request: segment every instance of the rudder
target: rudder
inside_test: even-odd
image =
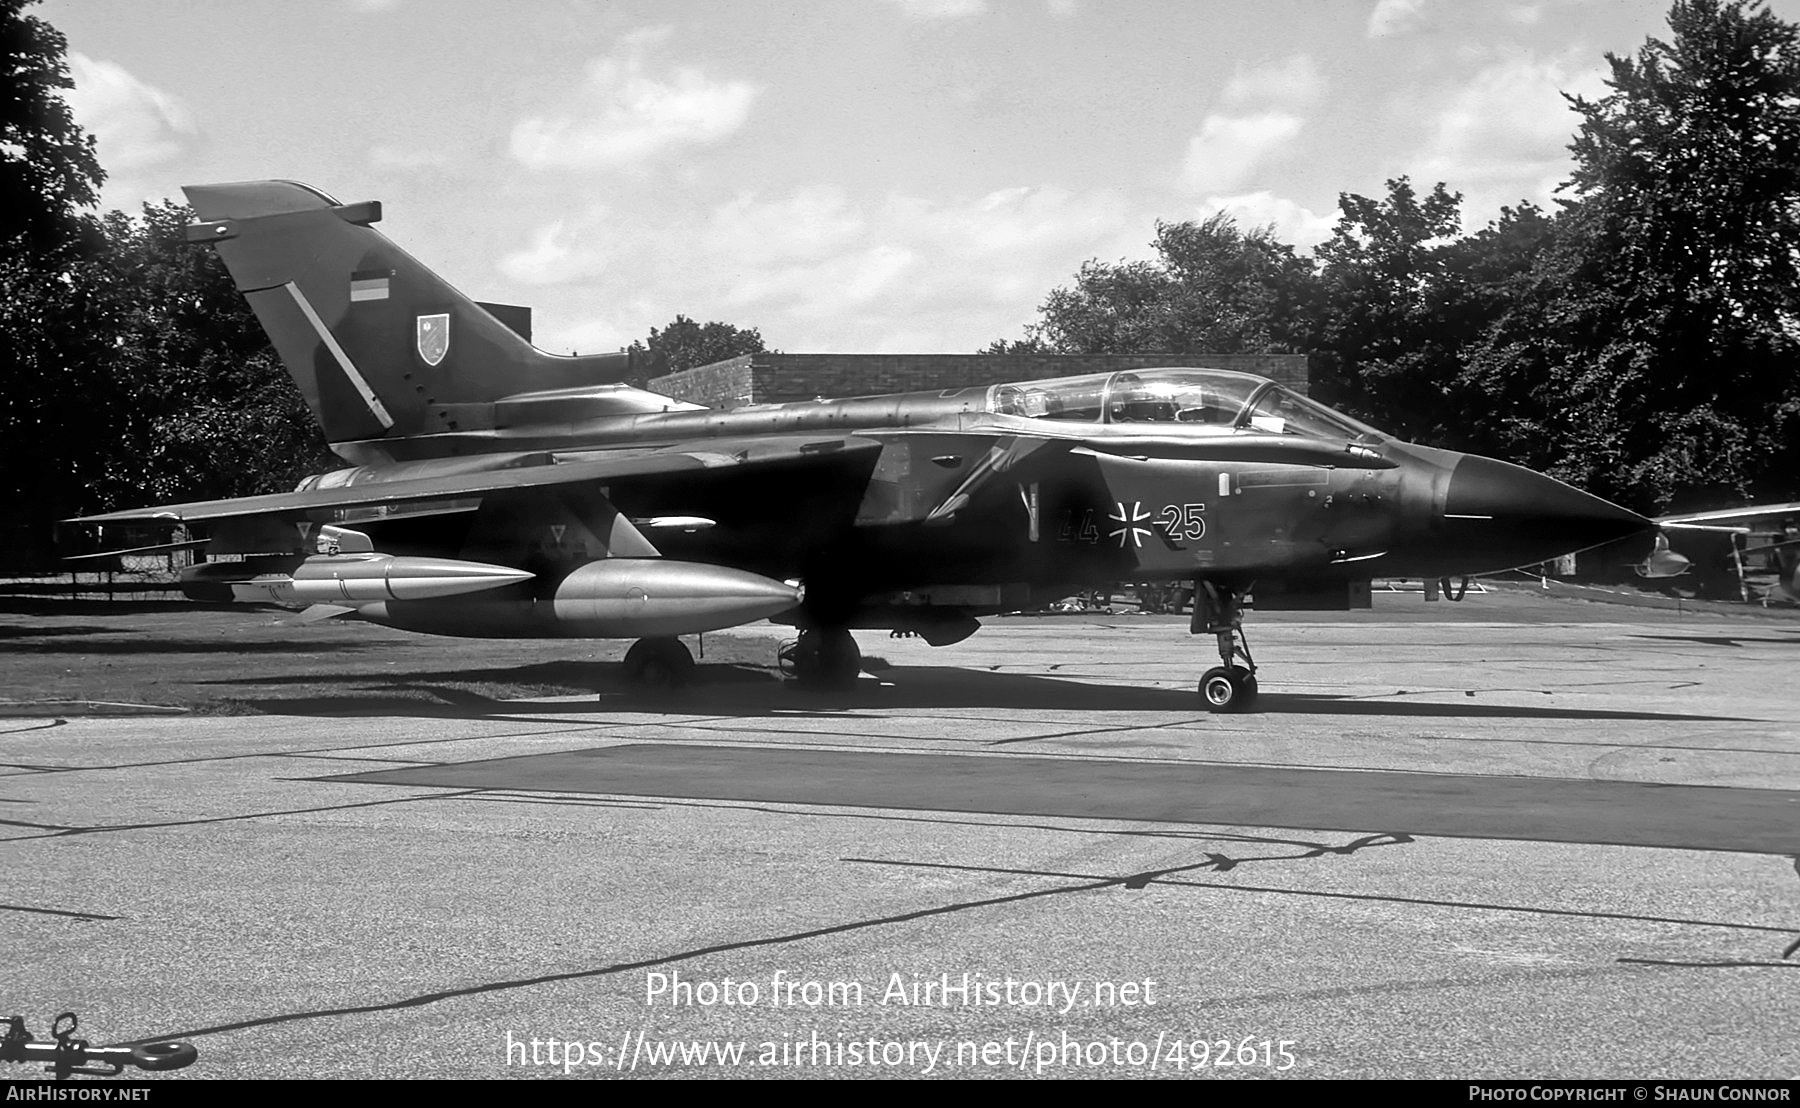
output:
[[[566,358],[543,353],[370,226],[382,217],[378,201],[344,205],[323,192],[297,182],[261,181],[184,187],[200,221],[189,230],[190,241],[213,243],[331,442],[341,443],[456,430],[454,405],[486,403],[512,394],[621,380],[630,370],[627,354]]]

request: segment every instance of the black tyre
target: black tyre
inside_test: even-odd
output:
[[[816,690],[847,689],[854,684],[861,670],[861,651],[849,630],[842,628],[807,630],[793,647],[783,652],[783,661],[799,685]]]
[[[144,1070],[159,1071],[183,1068],[193,1063],[197,1057],[197,1049],[187,1042],[161,1042],[130,1047],[132,1064]]]
[[[818,678],[826,687],[837,688],[847,687],[855,682],[861,671],[861,656],[859,647],[851,633],[846,629],[835,629],[828,632],[822,632],[819,654]]]
[[[648,638],[637,641],[628,651],[623,662],[625,678],[633,688],[646,693],[665,693],[686,687],[692,680],[696,667],[692,655],[684,645],[674,638]]]
[[[1232,666],[1233,670],[1239,677],[1241,704],[1237,710],[1249,710],[1254,707],[1257,702],[1259,694],[1259,686],[1255,674],[1240,666]]]
[[[1214,667],[1203,674],[1197,687],[1206,709],[1213,712],[1237,712],[1247,710],[1257,697],[1257,687],[1254,675],[1242,666]]]

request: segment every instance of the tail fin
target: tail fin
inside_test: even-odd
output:
[[[619,381],[632,371],[627,353],[563,358],[539,350],[369,226],[381,218],[379,201],[344,205],[320,191],[296,182],[264,181],[184,187],[201,222],[188,229],[190,241],[213,243],[332,443],[391,438],[455,429],[460,405],[483,404],[518,393]]]

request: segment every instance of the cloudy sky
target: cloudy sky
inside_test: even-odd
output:
[[[349,201],[382,199],[385,233],[475,298],[533,305],[538,345],[559,352],[613,350],[682,314],[759,328],[771,347],[792,352],[973,352],[995,338],[1017,338],[1048,290],[1069,281],[1084,259],[1146,258],[1156,220],[1194,219],[1227,208],[1245,225],[1272,223],[1286,240],[1308,249],[1328,235],[1341,191],[1377,195],[1399,174],[1462,191],[1470,228],[1523,198],[1546,204],[1565,173],[1573,117],[1558,92],[1602,93],[1605,52],[1628,53],[1664,30],[1664,5],[1646,0],[620,0],[49,0],[30,10],[67,34],[75,114],[98,139],[109,209],[175,196],[183,183],[290,177]],[[1776,0],[1777,15],[1800,20],[1800,0]]]

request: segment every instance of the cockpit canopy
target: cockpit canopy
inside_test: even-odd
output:
[[[1039,419],[1112,424],[1178,424],[1225,433],[1242,430],[1354,441],[1376,441],[1388,436],[1267,379],[1250,374],[1205,368],[1158,368],[993,386],[989,389],[985,407],[992,413]]]

